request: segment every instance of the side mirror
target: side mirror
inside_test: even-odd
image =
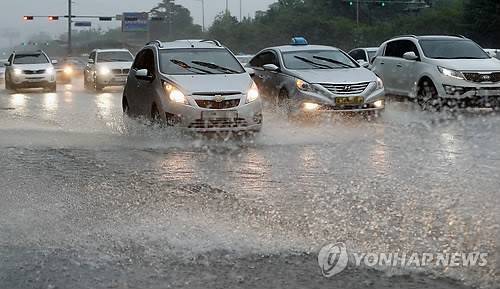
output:
[[[364,59],[359,59],[358,61],[357,59],[358,64],[365,68],[368,68],[369,67],[369,63],[363,60]]]
[[[94,64],[95,63],[94,59],[90,58],[89,60],[88,58],[88,64]]]
[[[143,69],[136,71],[135,76],[135,77],[140,80],[151,81],[153,80],[153,76],[150,75],[147,69]]]
[[[407,52],[403,54],[403,58],[407,60],[414,61],[418,59],[418,57],[412,50],[411,52]]]
[[[263,64],[263,69],[267,71],[275,72],[279,70],[279,66],[278,68],[275,64],[265,64],[264,66]]]
[[[51,63],[55,65],[56,64],[58,64],[58,60],[51,60]]]
[[[252,78],[255,74],[255,70],[252,68],[245,68],[245,70]]]
[[[10,62],[3,62],[4,66],[10,66]]]

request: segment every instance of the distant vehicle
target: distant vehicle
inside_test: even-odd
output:
[[[7,59],[0,59],[0,82],[4,82],[5,80],[5,64],[7,61]]]
[[[257,87],[249,75],[231,52],[217,41],[207,40],[181,40],[173,42],[163,43],[157,41],[150,42],[137,54],[126,84],[123,97],[123,110],[130,116],[145,116],[152,119],[164,121],[167,125],[184,127],[193,131],[208,132],[235,131],[233,132],[260,131],[263,119],[262,114],[262,105]]]
[[[383,43],[376,56],[372,66],[373,71],[383,79],[388,94],[406,96],[414,99],[425,109],[429,108],[438,109],[444,106],[453,107],[466,107],[470,106],[483,107],[498,107],[500,94],[500,61],[491,58],[476,42],[460,36],[419,36],[410,35],[393,38]]]
[[[59,60],[57,65],[55,65],[58,83],[62,83],[66,84],[71,83],[73,78],[78,76],[82,74],[84,70],[85,66],[84,62],[77,58],[64,58]]]
[[[236,55],[237,60],[244,66],[246,66],[251,59],[252,59],[254,55]]]
[[[500,59],[500,49],[484,49],[490,56],[495,58]]]
[[[5,64],[6,68],[5,75],[5,83],[6,89],[15,91],[22,88],[42,88],[46,91],[51,92],[56,92],[56,79],[55,70],[53,64],[57,64],[56,60],[51,61],[45,52],[41,51],[34,51],[32,52],[13,52]]]
[[[358,48],[351,50],[348,54],[362,66],[364,67],[368,67],[372,62],[372,61],[376,54],[378,49],[378,47],[371,47],[367,48]]]
[[[125,85],[134,57],[127,49],[98,49],[91,52],[88,59],[88,63],[84,71],[84,86],[90,89],[94,89],[97,91],[102,91],[105,87],[112,86],[121,86]]]
[[[337,48],[327,46],[309,45],[304,38],[294,38],[291,45],[267,48],[260,52],[250,61],[249,66],[255,70],[254,78],[261,92],[279,105],[286,106],[291,114],[331,112],[376,112],[384,109],[385,105],[384,100],[385,96],[383,83],[376,75],[369,70],[362,67],[343,51]]]

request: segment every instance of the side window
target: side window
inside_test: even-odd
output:
[[[255,57],[250,61],[250,65],[253,67],[261,67],[266,64],[274,64],[279,67],[280,67],[279,62],[275,53],[268,51],[260,54]]]
[[[353,59],[357,61],[362,60],[367,61],[366,56],[364,51],[360,49],[358,49],[351,52],[350,55]]]
[[[155,73],[155,60],[153,51],[149,49],[145,49],[147,50],[140,51],[137,55],[133,64],[132,69],[136,70],[147,69],[149,73],[150,73],[154,75]]]
[[[412,41],[408,40],[395,40],[397,41],[389,42],[387,45],[384,56],[402,58],[404,53],[409,52],[415,52],[416,55],[419,56],[419,54],[418,50],[416,46]]]

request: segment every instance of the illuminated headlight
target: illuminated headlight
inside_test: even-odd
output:
[[[168,83],[164,83],[163,85],[170,100],[176,103],[179,103],[188,105],[189,103],[184,93],[179,90],[172,85]]]
[[[254,101],[258,99],[260,94],[257,86],[255,83],[252,83],[252,85],[250,89],[249,89],[247,93],[247,97],[246,102],[249,103]]]
[[[73,72],[73,68],[71,66],[68,66],[64,67],[64,73],[68,75],[71,75]]]
[[[111,71],[109,68],[105,67],[101,67],[99,70],[99,74],[102,75],[108,75],[112,72]]]
[[[383,82],[381,78],[377,77],[376,83],[377,85],[377,89],[383,89],[384,87],[384,86]]]
[[[314,111],[318,109],[320,105],[316,103],[306,102],[303,105],[303,109],[306,111]]]
[[[438,66],[438,70],[445,76],[453,78],[458,79],[464,80],[465,78],[461,72],[445,68],[441,67]]]
[[[383,108],[385,104],[384,101],[385,100],[377,100],[379,101],[376,101],[372,104],[376,107],[374,108]]]
[[[50,75],[52,75],[56,72],[55,71],[53,67],[50,67],[46,69],[46,73]]]
[[[21,69],[17,69],[17,68],[13,70],[15,76],[16,74],[17,76],[22,74],[22,70]]]
[[[303,91],[314,92],[315,90],[312,86],[312,85],[300,79],[297,79],[296,82],[296,86],[299,90]]]

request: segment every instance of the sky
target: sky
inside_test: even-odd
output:
[[[22,17],[25,15],[67,15],[67,0],[0,0],[0,47],[9,46],[11,43],[16,44],[22,42],[34,34],[41,32],[47,32],[54,35],[57,35],[66,31],[67,27],[66,21],[62,20],[51,22],[43,18],[37,19],[33,21],[23,21]],[[126,12],[137,12],[148,11],[157,4],[161,0],[73,0],[73,15],[97,15],[112,16]],[[256,10],[266,10],[268,6],[278,0],[242,0],[243,16],[253,16]],[[205,0],[205,13],[207,27],[217,14],[225,9],[226,0]],[[202,24],[202,11],[201,0],[176,0],[176,3],[182,5],[190,10],[196,24]],[[239,16],[239,0],[228,0],[231,13],[236,16]],[[108,24],[98,21],[93,23],[93,28],[99,28],[107,29],[111,26],[119,27],[119,22],[115,22]],[[6,34],[17,35],[6,38]]]

